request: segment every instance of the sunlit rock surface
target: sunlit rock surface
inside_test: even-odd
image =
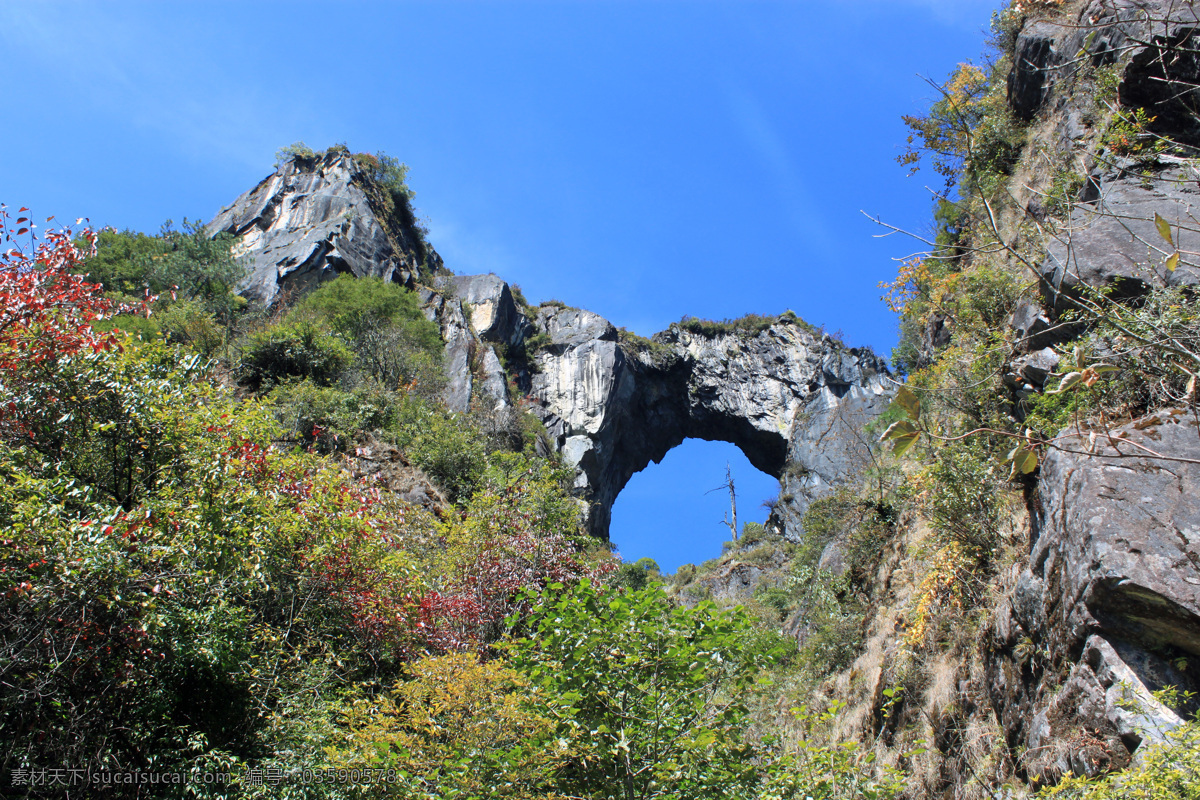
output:
[[[292,158],[279,165],[275,172],[221,211],[207,228],[212,233],[224,232],[240,237],[233,253],[244,258],[249,273],[239,288],[243,296],[268,306],[282,296],[299,295],[312,290],[319,282],[332,279],[340,273],[378,277],[410,285],[441,270],[441,258],[420,240],[414,230],[386,214],[377,198],[373,200],[361,171],[350,154],[333,151],[322,156]]]

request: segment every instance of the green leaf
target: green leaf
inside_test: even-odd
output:
[[[1097,363],[1088,367],[1096,374],[1100,375],[1122,371],[1120,367],[1114,365],[1103,363]]]
[[[1161,237],[1174,247],[1174,243],[1172,237],[1169,223],[1156,212],[1154,217],[1155,225]]]
[[[1038,462],[1038,455],[1034,449],[1021,447],[1018,451],[1013,460],[1013,473],[1028,474],[1032,472],[1036,469]]]
[[[1079,383],[1082,378],[1082,372],[1071,372],[1064,376],[1056,389],[1046,392],[1046,394],[1058,394],[1070,389]]]
[[[907,420],[901,420],[890,425],[881,436],[880,441],[886,441],[915,433],[917,430],[913,423]]]
[[[1170,272],[1174,272],[1178,266],[1180,255],[1178,251],[1177,251],[1167,258],[1165,263],[1166,269]]]
[[[915,444],[919,437],[920,431],[902,436],[896,438],[892,453],[898,457],[902,456]]]
[[[901,420],[891,425],[884,433],[880,441],[893,441],[893,454],[899,457],[909,450],[920,436],[920,432],[909,420]]]
[[[1093,30],[1086,39],[1076,55],[1076,59],[1081,59],[1088,55],[1093,42],[1099,30]]]
[[[909,418],[915,421],[919,420],[921,411],[919,398],[906,387],[901,386],[892,403],[905,412]]]

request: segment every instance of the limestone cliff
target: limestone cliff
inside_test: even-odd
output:
[[[1050,782],[1067,773],[1090,774],[1127,763],[1144,739],[1158,740],[1194,707],[1165,708],[1150,695],[1167,686],[1193,691],[1200,687],[1200,572],[1200,528],[1195,497],[1200,431],[1191,410],[1151,408],[1141,419],[1100,436],[1064,432],[1063,444],[1048,453],[1030,497],[1030,556],[1008,580],[1014,586],[995,611],[985,650],[992,700],[1019,768],[1030,777]],[[1028,19],[1017,37],[1008,88],[1012,110],[1033,123],[1028,148],[1057,153],[1067,167],[1083,175],[1064,224],[1050,227],[1041,271],[1041,307],[1027,306],[1013,318],[1028,353],[1014,359],[1009,384],[1019,392],[1040,392],[1059,359],[1045,346],[1080,334],[1063,316],[1084,289],[1105,290],[1114,298],[1136,298],[1155,287],[1190,287],[1200,284],[1195,158],[1200,146],[1197,44],[1200,40],[1200,7],[1175,0],[1089,0],[1065,4],[1060,14]],[[1051,176],[1026,172],[1027,216],[1039,211],[1031,186],[1049,186]],[[1103,77],[1116,86],[1115,98],[1103,98]],[[1161,221],[1170,226],[1170,242],[1161,233]],[[1180,253],[1174,269],[1167,259],[1172,252]]]
[[[867,645],[852,667],[829,681],[835,693],[854,702],[841,731],[877,745],[884,758],[900,759],[885,741],[900,729],[931,744],[917,797],[1006,797],[1072,774],[1094,776],[1138,763],[1144,742],[1157,742],[1197,710],[1194,702],[1163,703],[1153,695],[1168,686],[1186,692],[1200,690],[1200,525],[1195,486],[1200,477],[1200,431],[1193,400],[1176,371],[1159,380],[1179,386],[1124,398],[1126,404],[1048,434],[1037,472],[1023,481],[1023,507],[1012,513],[999,540],[1021,548],[999,573],[989,576],[978,634],[945,650],[925,649],[903,709],[887,706],[888,665],[914,651],[905,623],[928,571],[921,563],[931,521],[907,515],[879,570],[878,588],[887,590],[866,622]],[[977,236],[997,248],[977,261],[1037,283],[1009,316],[1008,353],[998,387],[1015,422],[1062,379],[1075,346],[1114,361],[1153,350],[1160,340],[1127,329],[1107,339],[1092,332],[1142,303],[1158,288],[1183,288],[1171,303],[1189,308],[1200,280],[1200,227],[1195,216],[1200,138],[1200,6],[1187,0],[1069,0],[1006,6],[1002,20],[1014,24],[1006,106],[1018,120],[1020,157],[993,188],[970,187],[980,208]],[[947,314],[937,313],[920,332],[923,364],[934,361],[961,336]],[[1184,351],[1194,346],[1193,330],[1184,335]]]
[[[898,702],[899,665],[915,661],[905,626],[928,574],[930,522],[907,510],[878,562],[872,605],[862,624],[863,646],[850,668],[828,678],[824,688],[852,704],[837,722],[838,734],[860,737],[893,764],[906,760],[898,731],[906,725],[930,746],[914,797],[996,797],[991,787],[1053,781],[1067,773],[1093,774],[1133,762],[1144,740],[1157,740],[1194,708],[1164,706],[1151,695],[1165,686],[1200,691],[1200,524],[1195,497],[1200,478],[1200,431],[1194,411],[1144,407],[1101,439],[1068,432],[1022,486],[1024,506],[1006,519],[1002,540],[1015,555],[977,591],[979,605],[960,650],[924,654],[923,675]],[[815,333],[792,315],[721,325],[676,324],[648,339],[628,334],[594,313],[553,303],[531,308],[499,276],[450,276],[434,252],[384,210],[348,153],[288,162],[218,216],[210,229],[234,233],[253,266],[244,294],[267,304],[341,272],[382,277],[413,287],[445,340],[449,407],[464,412],[474,403],[525,406],[544,423],[550,446],[571,466],[592,534],[606,539],[612,504],[631,476],[689,437],[733,442],[757,468],[780,479],[780,501],[767,525],[793,541],[802,538],[801,517],[811,500],[857,477],[873,456],[864,425],[887,408],[893,384],[881,359]],[[1071,0],[1023,5],[1013,43],[1007,107],[1026,125],[1021,158],[1003,192],[1012,202],[988,230],[1028,266],[1037,285],[1007,316],[1013,346],[991,386],[1020,419],[1024,401],[1044,393],[1064,354],[1053,350],[1085,329],[1063,314],[1088,287],[1133,300],[1152,288],[1200,285],[1200,225],[1195,218],[1200,147],[1200,10],[1181,0]],[[1115,109],[1148,109],[1146,137],[1168,136],[1177,146],[1115,152],[1110,141]],[[729,564],[707,581],[711,594],[741,601],[751,597],[763,569]],[[955,339],[953,319],[932,313],[923,328],[923,356],[931,360]],[[1066,211],[1049,208],[1051,192],[1068,186]],[[1104,80],[1111,80],[1116,96],[1101,103]],[[1172,241],[1165,243],[1158,220],[1171,225]],[[1175,270],[1165,258],[1177,249]]]
[[[443,269],[439,255],[424,243],[415,227],[387,209],[379,187],[373,186],[348,150],[333,147],[323,155],[297,156],[283,161],[273,173],[221,211],[207,228],[212,233],[226,232],[240,238],[234,253],[245,258],[249,273],[239,290],[250,299],[268,306],[283,296],[303,294],[340,273],[380,277],[411,286],[419,279],[427,280]]]
[[[315,158],[293,158],[219,214],[208,229],[241,237],[237,247],[251,265],[242,292],[264,305],[309,290],[343,272],[397,281],[417,290],[428,316],[439,323],[446,348],[447,402],[452,410],[466,411],[474,401],[506,406],[519,399],[546,425],[551,445],[577,473],[575,485],[593,534],[606,540],[613,501],[631,477],[687,438],[732,441],[761,470],[782,480],[781,501],[770,523],[791,538],[800,536],[799,520],[808,501],[861,470],[869,458],[861,427],[887,406],[891,385],[884,362],[868,350],[849,348],[816,333],[790,314],[748,326],[729,325],[717,333],[698,333],[677,324],[647,340],[625,334],[595,313],[551,304],[534,309],[519,305],[510,287],[496,275],[452,276],[443,269],[438,255],[382,210],[376,191],[349,153],[334,150]]]

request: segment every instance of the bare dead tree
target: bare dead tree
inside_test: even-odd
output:
[[[706,494],[725,489],[729,492],[731,508],[731,512],[726,514],[723,519],[723,524],[730,529],[732,540],[737,541],[739,537],[738,530],[736,496],[734,481],[732,477],[730,465],[727,462],[726,471],[726,479],[725,483],[706,493]]]

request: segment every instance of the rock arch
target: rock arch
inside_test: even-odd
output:
[[[792,539],[799,535],[799,521],[808,502],[836,483],[860,473],[870,458],[861,427],[883,411],[890,399],[886,367],[870,350],[847,348],[806,328],[788,314],[765,325],[700,334],[677,324],[646,342],[625,338],[606,320],[582,310],[544,307],[536,312],[531,326],[550,342],[532,356],[529,395],[558,448],[577,472],[576,489],[590,503],[589,526],[594,535],[607,539],[612,504],[632,476],[688,438],[729,442],[737,446],[757,469],[781,480],[781,504],[771,522]]]
[[[510,287],[495,275],[451,276],[431,247],[417,241],[373,202],[371,184],[349,154],[336,148],[319,157],[291,159],[217,215],[208,230],[235,234],[250,271],[240,291],[263,304],[310,289],[340,272],[391,279],[418,290],[429,317],[440,322],[449,380],[446,400],[452,409],[463,410],[480,394],[501,405],[509,405],[509,379],[515,380],[548,430],[552,445],[576,471],[575,490],[586,505],[591,533],[607,540],[612,504],[631,476],[689,437],[734,443],[758,469],[781,480],[781,500],[770,523],[792,538],[799,536],[799,519],[808,501],[864,468],[870,454],[860,429],[886,407],[890,393],[885,363],[868,350],[849,348],[818,333],[789,313],[774,319],[757,317],[732,324],[674,325],[648,340],[622,332],[597,314],[552,303],[534,309],[517,302]]]

